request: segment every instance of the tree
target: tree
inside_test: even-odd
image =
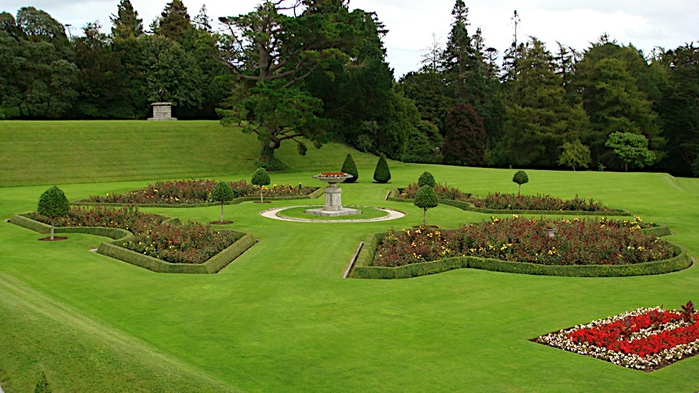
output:
[[[575,172],[576,168],[588,168],[588,166],[591,161],[590,151],[589,147],[583,145],[579,138],[572,142],[565,142],[562,147],[562,151],[558,161],[559,165],[571,167]]]
[[[271,181],[270,176],[264,168],[258,168],[252,175],[251,183],[260,187],[260,203],[264,203],[263,196],[263,186],[269,185]]]
[[[434,177],[430,172],[424,171],[420,176],[417,183],[418,187],[429,186],[433,188],[436,186],[436,182]]]
[[[143,28],[142,19],[138,18],[138,13],[133,7],[130,0],[120,0],[120,1],[117,7],[117,15],[112,14],[110,17],[113,26],[111,30],[111,35],[114,40],[137,38],[144,33]]]
[[[54,236],[55,220],[68,214],[70,209],[69,202],[63,191],[56,186],[53,186],[41,194],[38,204],[38,208],[37,210],[38,214],[48,217],[51,222],[51,227],[50,238],[53,242]]]
[[[521,185],[524,184],[528,183],[529,179],[528,180],[528,176],[525,171],[521,170],[518,170],[514,175],[512,181],[518,184],[518,195],[522,194],[521,193]]]
[[[629,164],[635,165],[641,168],[645,166],[652,165],[656,160],[655,154],[648,149],[648,140],[645,136],[628,132],[615,132],[610,134],[605,146],[613,149],[614,154],[624,162],[624,170],[627,171]]]
[[[438,197],[433,187],[430,187],[429,185],[425,185],[419,188],[415,196],[414,204],[423,210],[423,226],[426,226],[426,220],[427,210],[434,207],[438,206]]]
[[[344,180],[344,183],[353,183],[358,180],[359,174],[355,163],[350,153],[348,153],[342,166],[341,172],[347,173],[353,175],[353,177]]]
[[[476,166],[483,165],[485,161],[485,145],[486,133],[483,124],[483,119],[478,115],[473,107],[469,104],[459,103],[448,113],[445,123],[445,136],[443,145],[441,150],[443,155],[443,162],[447,164]]]
[[[230,202],[235,196],[233,190],[227,182],[219,182],[214,188],[211,196],[212,200],[216,201],[221,203],[220,219],[219,223],[224,223],[224,202]]]
[[[35,386],[34,393],[50,393],[53,391],[49,382],[47,378],[44,370],[42,370],[40,376],[40,377]]]
[[[373,175],[373,179],[378,183],[387,183],[391,180],[391,175],[385,155],[381,154],[378,161]]]
[[[161,35],[179,43],[183,44],[186,34],[195,28],[191,25],[191,20],[186,7],[181,0],[172,0],[171,2],[167,3],[159,18],[153,23],[153,29],[154,33]]]

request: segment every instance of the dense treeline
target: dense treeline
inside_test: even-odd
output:
[[[458,165],[553,168],[630,169],[650,168],[682,175],[699,175],[699,49],[692,43],[670,50],[658,50],[648,57],[631,45],[621,45],[605,36],[582,52],[559,43],[553,52],[534,36],[521,43],[516,38],[502,54],[486,45],[481,31],[469,32],[468,9],[463,0],[454,0],[451,29],[445,46],[435,43],[425,56],[421,68],[395,81],[382,40],[387,31],[375,13],[349,8],[349,0],[266,1],[247,14],[219,18],[216,29],[204,6],[193,19],[181,0],[172,0],[146,30],[129,0],[119,0],[108,35],[96,22],[83,27],[82,35],[68,36],[64,26],[45,12],[32,7],[21,8],[16,15],[0,12],[0,118],[45,119],[142,119],[149,116],[151,101],[173,101],[177,118],[221,118],[222,124],[241,126],[244,132],[255,133],[260,141],[260,164],[271,169],[284,168],[273,153],[283,143],[296,143],[300,154],[306,154],[306,140],[318,147],[332,139],[340,139],[360,149],[407,162],[442,163]]]

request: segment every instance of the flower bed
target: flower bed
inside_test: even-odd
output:
[[[129,207],[118,209],[101,206],[87,207],[73,207],[67,216],[56,221],[56,227],[102,227],[124,229],[134,234],[133,238],[122,241],[116,245],[141,254],[146,255],[172,263],[201,264],[228,247],[240,238],[242,234],[234,232],[213,230],[209,226],[191,222],[184,224],[179,224],[164,222],[162,216],[139,212],[137,208]],[[49,218],[31,212],[28,217],[38,222],[49,223]]]
[[[643,234],[639,220],[588,219],[554,220],[521,218],[516,215],[507,219],[494,218],[488,222],[470,224],[454,230],[438,230],[426,228],[395,230],[390,230],[376,250],[373,265],[392,267],[456,257],[469,256],[548,265],[613,265],[634,264],[671,258],[677,255],[677,249],[659,238]],[[549,233],[549,227],[556,228],[552,237]]]
[[[200,204],[213,203],[212,192],[217,183],[213,180],[203,180],[161,181],[148,185],[142,189],[130,191],[122,194],[107,194],[103,196],[92,196],[85,200],[78,201],[84,203],[108,203],[112,204],[165,205]],[[318,187],[299,186],[287,185],[274,185],[270,187],[263,186],[267,197],[297,197],[306,196],[315,191]],[[243,180],[235,182],[228,182],[237,198],[243,197],[259,198],[260,192],[260,186],[250,184]]]
[[[605,360],[624,367],[647,371],[651,371],[685,358],[699,353],[699,313],[695,312],[691,300],[680,311],[674,310],[665,311],[659,307],[639,309],[603,319],[537,337],[533,341],[569,351]]]
[[[602,203],[591,198],[588,200],[577,196],[570,200],[565,200],[549,195],[520,195],[504,193],[492,193],[483,198],[476,197],[469,193],[465,193],[456,188],[438,183],[434,188],[440,200],[463,202],[468,203],[479,209],[501,210],[508,211],[565,211],[611,213],[618,213],[622,211],[607,207]],[[413,199],[419,187],[414,183],[399,191],[398,198]]]

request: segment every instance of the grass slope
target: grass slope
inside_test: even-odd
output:
[[[283,222],[262,218],[258,212],[272,207],[298,205],[299,200],[261,204],[250,202],[226,207],[226,217],[236,222],[229,227],[254,233],[261,241],[243,256],[217,275],[159,275],[88,251],[102,239],[84,235],[71,235],[69,240],[55,243],[38,242],[39,234],[0,221],[0,367],[0,382],[8,393],[29,391],[43,368],[57,391],[228,391],[265,392],[362,391],[447,392],[462,391],[557,392],[616,392],[639,391],[688,392],[698,391],[699,356],[651,373],[643,373],[527,341],[546,332],[644,306],[676,307],[698,297],[699,272],[696,268],[661,276],[600,279],[526,276],[464,269],[415,279],[389,281],[347,280],[340,278],[359,242],[371,233],[420,224],[423,212],[412,204],[383,201],[387,190],[414,181],[428,169],[437,180],[480,195],[493,191],[516,192],[511,170],[462,168],[391,163],[392,184],[371,183],[376,157],[361,158],[359,183],[343,185],[343,203],[386,207],[404,211],[409,215],[396,221],[353,224]],[[698,179],[676,179],[664,174],[528,171],[530,182],[522,187],[525,194],[548,193],[568,199],[576,194],[640,214],[644,220],[667,224],[676,233],[669,239],[688,248],[692,255],[699,255]],[[273,183],[313,184],[312,175],[325,165],[340,166],[348,150],[336,144],[309,151],[308,166],[294,173],[272,174]],[[0,188],[0,218],[33,209],[45,185]],[[123,191],[143,186],[143,180],[60,185],[71,200],[102,193]],[[441,205],[428,211],[428,224],[452,227],[490,217]],[[147,209],[188,220],[209,221],[218,219],[218,206],[186,209]],[[279,152],[286,162],[296,160],[291,150]]]

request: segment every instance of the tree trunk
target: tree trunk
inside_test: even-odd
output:
[[[424,210],[423,217],[423,226],[426,226],[426,219],[427,209],[422,209]]]
[[[260,186],[260,193],[261,199],[261,203],[264,203],[263,198],[263,191],[262,187],[264,186]]]
[[[518,184],[518,196],[520,196],[521,192],[521,184]]]
[[[53,241],[54,239],[54,218],[53,220],[52,218],[51,223],[50,240]]]
[[[220,218],[220,222],[223,223],[224,221],[224,202],[221,202],[221,207]]]

